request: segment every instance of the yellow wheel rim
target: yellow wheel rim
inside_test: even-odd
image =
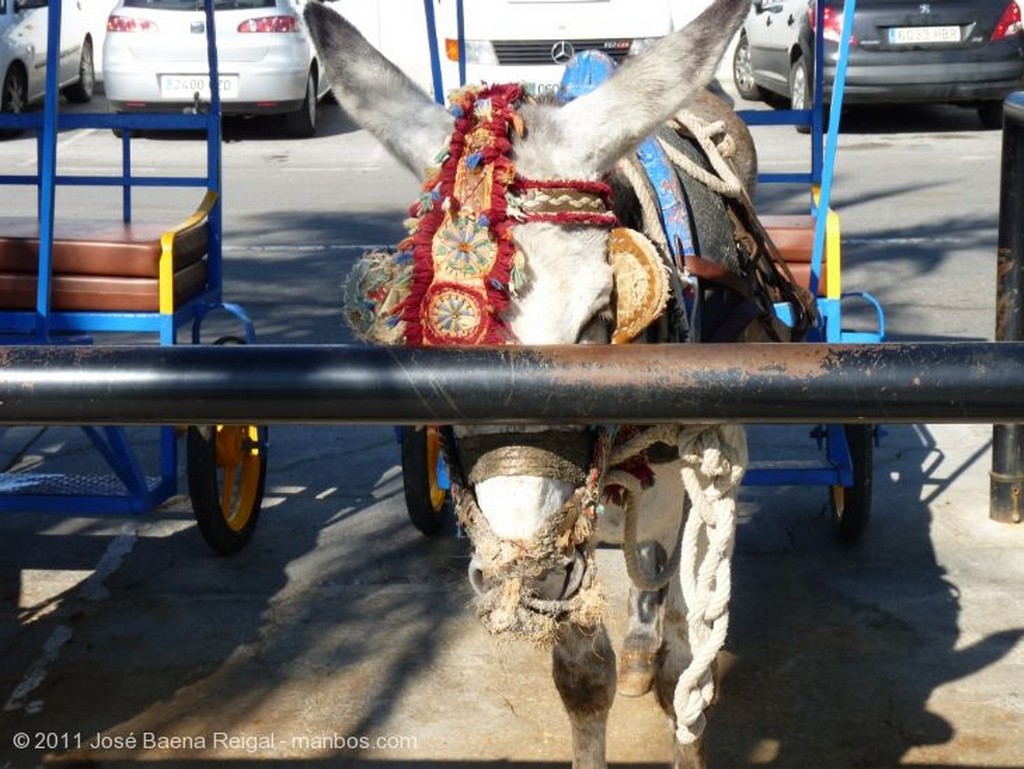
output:
[[[251,426],[218,425],[216,429],[216,464],[220,480],[220,506],[225,522],[232,531],[239,532],[245,528],[254,512],[258,493],[263,459],[258,427]]]
[[[446,490],[440,487],[438,483],[437,470],[441,452],[441,443],[440,436],[437,430],[429,427],[426,434],[426,452],[430,503],[434,511],[440,510],[444,504],[446,496]]]

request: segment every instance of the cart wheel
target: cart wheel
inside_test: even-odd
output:
[[[265,426],[216,425],[210,426],[189,426],[187,440],[187,466],[189,491],[200,532],[211,547],[222,555],[238,551],[249,541],[256,527],[264,492],[267,463],[266,458],[268,432]]]
[[[189,426],[187,438],[187,467],[189,491],[200,532],[209,545],[220,554],[232,554],[246,545],[255,530],[263,498],[267,465],[268,431],[266,426],[244,425]],[[245,344],[245,339],[227,335],[217,340],[214,344]]]
[[[831,487],[832,510],[838,536],[842,542],[851,544],[859,540],[865,529],[869,519],[872,499],[873,477],[873,454],[875,425],[844,425],[844,431],[850,453],[853,483],[849,488],[837,485]]]
[[[404,427],[400,429],[401,439],[401,453],[404,493],[408,514],[415,527],[426,536],[434,536],[442,532],[452,520],[452,504],[449,492],[440,486],[438,478],[438,464],[441,454],[441,437],[436,428],[417,429]]]

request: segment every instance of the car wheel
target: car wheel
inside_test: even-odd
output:
[[[295,138],[307,138],[314,135],[317,121],[317,84],[315,75],[311,70],[307,77],[305,97],[299,109],[285,116],[288,135]]]
[[[0,92],[0,112],[16,114],[23,112],[26,105],[26,81],[24,72],[16,66],[12,66],[6,72]],[[22,134],[22,129],[6,129],[0,131],[0,138],[12,138]]]
[[[751,61],[749,43],[745,34],[741,34],[734,53],[733,62],[733,73],[734,83],[738,93],[743,98],[750,101],[760,101],[764,99],[765,93],[755,81]]]
[[[95,87],[95,73],[92,42],[87,38],[82,45],[79,67],[79,76],[77,81],[63,90],[64,96],[70,101],[76,103],[87,103],[93,98]]]
[[[1001,129],[1003,125],[1003,103],[999,101],[985,102],[977,108],[978,115],[983,128],[993,130]]]
[[[792,110],[803,110],[810,109],[812,105],[811,86],[805,59],[802,55],[798,55],[791,65],[789,78],[790,98],[790,105]],[[810,132],[810,126],[804,125],[797,125],[796,130],[801,133],[806,133]]]

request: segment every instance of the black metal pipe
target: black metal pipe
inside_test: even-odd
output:
[[[1024,343],[956,343],[944,344],[822,345],[802,344],[589,346],[421,349],[335,346],[27,346],[0,348],[0,424],[30,424],[375,423],[379,424],[753,422],[798,423],[838,422],[965,423],[1024,422]]]
[[[997,259],[996,324],[995,337],[997,342],[1015,342],[1024,340],[1024,91],[1008,95],[1004,103],[1004,118]],[[1004,522],[1022,522],[1022,492],[1024,488],[1024,424],[1003,423],[993,425],[992,469],[990,475],[990,518]]]

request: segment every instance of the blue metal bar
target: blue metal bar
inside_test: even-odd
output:
[[[458,71],[460,88],[466,84],[466,57],[464,0],[456,0],[457,39],[458,45]]]
[[[737,110],[736,113],[749,125],[812,125],[814,110],[810,109],[799,110],[787,109],[777,110]]]
[[[128,184],[134,186],[157,187],[177,187],[208,188],[208,177],[197,176],[193,177],[125,176],[85,176],[55,175],[54,180],[57,185],[64,186],[110,186],[119,187]],[[0,175],[0,184],[33,186],[40,183],[40,178],[36,176],[22,175]]]
[[[821,183],[822,173],[823,137],[822,112],[824,84],[824,11],[826,6],[825,2],[817,2],[815,6],[815,24],[813,60],[814,86],[812,101],[813,110],[811,117],[811,170],[812,184],[817,185]]]
[[[122,128],[121,140],[122,150],[122,219],[125,223],[132,221],[132,201],[131,146],[131,129],[126,128]]]
[[[843,23],[833,84],[819,198],[816,202],[816,212],[814,238],[814,247],[808,288],[814,296],[817,293],[820,282],[826,239],[827,214],[830,206],[832,184],[834,176],[840,118],[844,93],[850,41],[852,35],[856,0],[846,0],[844,4]],[[819,18],[818,32],[822,30],[821,18]]]
[[[431,60],[432,81],[435,101],[439,104],[445,104],[444,91],[435,15],[432,0],[424,0],[424,7],[426,19],[428,43]]]
[[[59,74],[57,66],[48,66],[46,70],[40,174],[41,179],[40,196],[40,237],[36,309],[36,333],[41,338],[46,338],[50,303],[55,195],[54,179],[56,175],[57,116],[59,107]],[[47,10],[48,20],[47,39],[49,63],[54,64],[59,58],[54,52],[60,52],[61,12],[60,0],[51,0]]]

